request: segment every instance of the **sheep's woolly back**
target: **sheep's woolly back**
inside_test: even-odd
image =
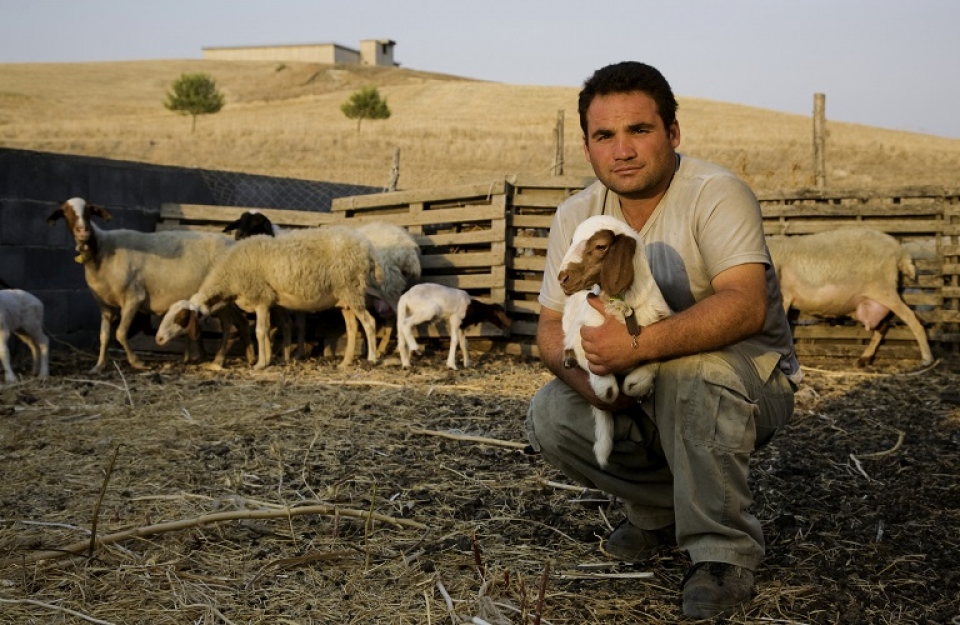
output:
[[[176,301],[188,298],[198,289],[209,269],[234,243],[230,237],[221,234],[186,231],[167,231],[148,233],[130,230],[101,230],[93,225],[99,244],[98,257],[85,264],[87,282],[92,290],[109,304],[120,305],[122,301],[112,302],[110,296],[131,285],[142,288],[146,297],[144,306],[155,313],[162,314]]]
[[[862,227],[849,227],[809,235],[795,236],[777,235],[767,237],[767,245],[779,276],[782,267],[790,266],[796,274],[808,278],[815,277],[818,283],[836,285],[852,284],[856,285],[873,283],[888,285],[897,285],[900,271],[910,277],[915,278],[915,266],[909,254],[894,237],[874,229]],[[851,263],[856,263],[856,271],[851,271]]]
[[[421,276],[420,248],[413,236],[404,228],[385,222],[377,221],[358,226],[357,230],[369,240],[375,250],[384,273],[384,278],[376,282],[380,293],[392,309],[396,310],[399,303],[399,298],[408,287],[418,282]]]
[[[293,309],[320,310],[314,306],[330,307],[338,301],[355,310],[363,310],[371,275],[381,275],[371,245],[368,240],[353,229],[343,226],[295,231],[281,237],[253,237],[239,241],[214,266],[198,291],[191,300],[202,305],[234,300],[243,308],[260,304],[279,305]]]

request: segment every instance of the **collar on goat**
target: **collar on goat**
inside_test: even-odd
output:
[[[627,311],[624,316],[624,320],[626,327],[632,338],[632,347],[637,349],[638,345],[637,337],[641,334],[642,329],[637,320],[634,308],[628,307]],[[624,301],[624,292],[618,295],[609,297],[611,300]]]

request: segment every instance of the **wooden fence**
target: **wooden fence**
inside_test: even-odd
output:
[[[441,189],[397,192],[334,199],[330,213],[260,209],[276,224],[288,228],[384,221],[405,227],[414,235],[422,249],[423,280],[462,288],[482,300],[503,303],[515,322],[507,334],[491,325],[475,328],[468,334],[507,342],[507,352],[534,356],[539,289],[544,269],[548,229],[557,205],[583,188],[590,180],[552,177],[522,179]],[[809,234],[848,225],[868,225],[897,237],[912,253],[919,271],[916,283],[904,282],[904,298],[926,327],[932,347],[942,353],[955,353],[960,345],[960,190],[914,188],[897,190],[845,192],[792,191],[759,195],[767,234]],[[798,352],[801,357],[856,358],[869,340],[869,333],[855,324],[801,317],[795,333]],[[159,228],[219,230],[249,208],[163,204]],[[920,355],[910,331],[897,322],[889,332],[877,359],[917,359]],[[438,336],[434,327],[427,334]]]

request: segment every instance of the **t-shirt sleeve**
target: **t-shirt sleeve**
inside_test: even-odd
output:
[[[561,313],[565,303],[566,297],[559,283],[558,276],[560,265],[572,238],[572,230],[568,235],[565,231],[560,209],[554,215],[549,232],[546,261],[541,288],[538,300],[541,306]]]
[[[699,225],[700,231],[698,239],[705,268],[711,280],[727,269],[739,265],[751,263],[770,264],[763,233],[762,216],[758,199],[747,185],[733,176],[721,176],[706,182],[703,191],[703,198],[711,208],[703,214]]]

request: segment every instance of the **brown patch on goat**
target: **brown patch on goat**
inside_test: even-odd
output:
[[[512,322],[505,312],[502,305],[485,303],[476,299],[472,298],[460,327],[465,328],[487,321],[502,329],[508,329]]]
[[[564,293],[568,296],[578,291],[592,288],[596,284],[600,284],[602,290],[609,295],[616,296],[626,290],[634,280],[633,257],[636,252],[636,241],[631,237],[620,234],[615,234],[608,228],[596,232],[586,240],[582,261],[577,263],[571,263],[557,275]]]

